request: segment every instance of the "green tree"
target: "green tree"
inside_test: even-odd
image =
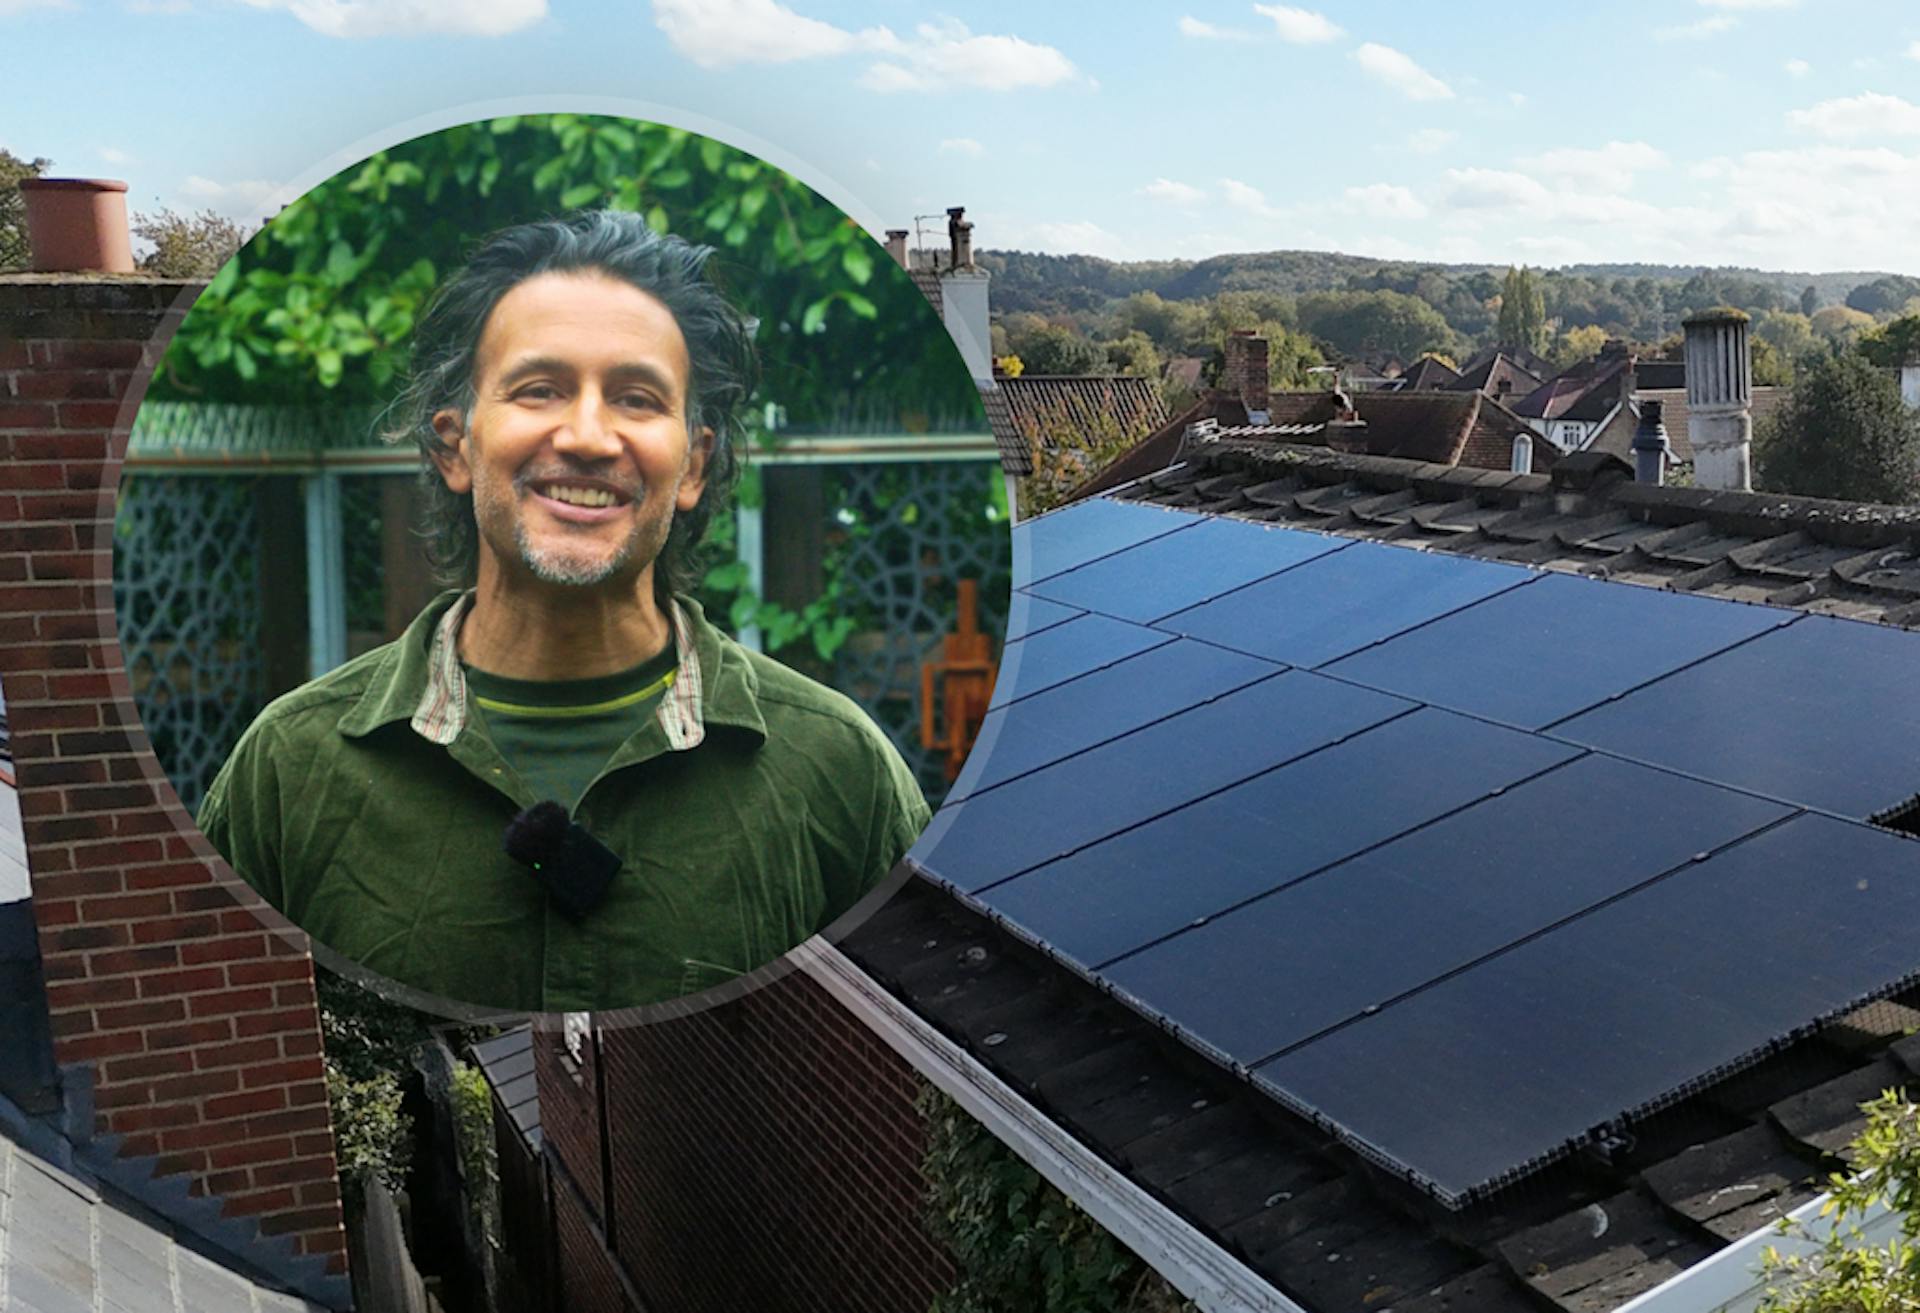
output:
[[[1809,316],[1788,311],[1769,311],[1760,316],[1753,322],[1752,335],[1754,339],[1767,341],[1790,362],[1812,353],[1819,348]]]
[[[1545,352],[1548,332],[1544,299],[1537,279],[1531,270],[1523,266],[1509,269],[1501,291],[1501,302],[1497,326],[1499,345],[1521,347],[1536,353]]]
[[[1046,322],[1028,333],[1009,331],[1009,343],[1012,353],[1021,357],[1028,375],[1083,375],[1105,372],[1107,359],[1106,352],[1072,328]]]
[[[1817,311],[1810,319],[1811,330],[1820,337],[1830,342],[1850,342],[1875,325],[1873,317],[1869,314],[1847,306],[1828,306]]]
[[[1904,405],[1894,381],[1856,352],[1841,352],[1811,359],[1783,405],[1763,421],[1754,437],[1758,482],[1767,491],[1890,504],[1911,503],[1920,493],[1920,415]]]
[[[1891,1313],[1920,1308],[1920,1188],[1920,1107],[1891,1090],[1864,1106],[1869,1123],[1852,1145],[1849,1175],[1835,1174],[1820,1216],[1833,1219],[1831,1230],[1816,1239],[1805,1227],[1782,1222],[1781,1232],[1810,1242],[1812,1252],[1787,1255],[1770,1246],[1762,1257],[1768,1287],[1759,1307],[1760,1313]],[[1883,1203],[1898,1219],[1898,1233],[1882,1245],[1866,1240],[1861,1224],[1872,1210]]]
[[[1158,378],[1163,370],[1163,363],[1155,344],[1145,333],[1135,330],[1124,337],[1104,343],[1108,368],[1112,373]]]
[[[1800,295],[1800,311],[1801,315],[1810,319],[1813,314],[1818,307],[1818,296],[1816,287],[1810,284],[1803,289]]]
[[[1557,340],[1549,357],[1555,365],[1565,367],[1596,356],[1608,338],[1607,332],[1596,324],[1571,329],[1561,334]]]
[[[1894,320],[1876,329],[1863,333],[1856,343],[1856,349],[1870,362],[1878,366],[1890,368],[1920,362],[1920,315],[1909,315]]]
[[[304,403],[380,401],[404,363],[408,335],[428,292],[488,231],[569,209],[605,206],[643,213],[653,227],[714,245],[719,276],[759,320],[765,396],[785,406],[793,425],[826,422],[876,396],[914,397],[922,410],[969,416],[978,403],[963,364],[918,290],[863,230],[795,178],[755,158],[682,129],[574,113],[500,118],[428,134],[374,155],[288,205],[216,275],[172,342],[155,395]]]
[[[179,215],[164,207],[156,213],[135,215],[131,227],[133,236],[153,244],[153,250],[138,260],[138,268],[164,277],[183,279],[211,279],[248,238],[247,228],[208,209],[194,215]]]
[[[1749,336],[1751,382],[1757,386],[1786,386],[1793,382],[1795,372],[1791,360],[1768,340],[1757,336]]]
[[[1920,278],[1904,275],[1888,275],[1856,287],[1848,293],[1845,303],[1848,307],[1872,315],[1891,314],[1899,312],[1909,300],[1920,294]]]
[[[1406,361],[1428,351],[1452,352],[1456,336],[1437,311],[1415,296],[1389,291],[1315,293],[1300,298],[1296,310],[1301,327],[1342,355],[1362,359],[1390,354]]]
[[[45,158],[25,159],[0,146],[0,271],[25,268],[30,262],[24,198],[18,187],[22,180],[41,176],[53,163]]]

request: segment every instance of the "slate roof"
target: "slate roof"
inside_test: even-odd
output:
[[[1400,376],[1398,383],[1400,391],[1430,390],[1439,388],[1458,380],[1461,376],[1459,371],[1431,356],[1424,356]]]
[[[0,1138],[0,1288],[7,1308],[26,1313],[302,1313],[319,1306],[266,1289],[178,1243],[163,1226],[118,1204],[93,1184],[61,1170],[5,1138]]]
[[[1458,378],[1440,385],[1444,390],[1467,391],[1480,391],[1491,397],[1499,395],[1500,383],[1511,383],[1509,395],[1514,398],[1524,396],[1539,387],[1543,376],[1527,368],[1501,350],[1481,357],[1465,366]]]
[[[535,1153],[539,1152],[543,1137],[537,1087],[535,1081],[532,1031],[530,1026],[522,1026],[473,1046],[472,1051],[475,1060],[520,1134]]]
[[[1620,389],[1619,377],[1632,363],[1629,358],[1622,356],[1609,359],[1596,358],[1576,364],[1511,403],[1514,412],[1526,418],[1547,420],[1566,419],[1597,421],[1604,418],[1617,400]]]
[[[1573,1156],[1460,1211],[1449,1211],[1218,1065],[924,878],[842,945],[851,955],[1059,1121],[1309,1309],[1612,1309],[1812,1196],[1859,1121],[1858,1102],[1920,1070],[1920,1012],[1911,993],[1862,1008],[1788,1043],[1772,1056],[1636,1122],[1630,1135]],[[1517,476],[1289,446],[1243,436],[1196,444],[1185,466],[1150,477],[1118,497],[1667,588],[1900,625],[1920,622],[1920,511],[1630,484],[1620,463],[1597,453],[1563,460],[1553,476]],[[1073,616],[1071,609],[1028,596],[1016,601],[1016,624],[1033,637]],[[1175,788],[1195,762],[1169,757],[1160,788]]]
[[[1019,475],[1032,474],[1035,443],[1050,441],[1049,435],[1065,431],[1088,431],[1111,419],[1121,434],[1141,439],[1155,432],[1168,420],[1156,381],[1142,376],[1070,376],[1026,375],[995,378],[996,389],[983,391],[983,400],[1005,471]]]

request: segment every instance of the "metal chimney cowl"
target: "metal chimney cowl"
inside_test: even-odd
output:
[[[1715,309],[1691,316],[1683,322],[1689,415],[1688,436],[1694,453],[1694,483],[1703,488],[1751,491],[1751,365],[1748,315],[1735,309]]]

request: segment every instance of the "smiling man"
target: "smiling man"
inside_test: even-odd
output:
[[[520,1010],[589,1010],[652,1003],[722,983],[773,959],[846,912],[903,855],[927,820],[926,804],[899,755],[854,703],[721,635],[688,597],[700,534],[731,486],[740,411],[752,389],[751,327],[706,278],[707,249],[654,234],[637,215],[594,211],[499,232],[437,294],[414,333],[412,375],[387,436],[419,443],[432,513],[432,557],[456,588],[432,602],[401,637],[271,704],[243,737],[204,800],[200,826],[243,878],[320,943],[400,983],[459,1002]]]

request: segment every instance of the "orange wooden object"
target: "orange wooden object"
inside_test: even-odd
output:
[[[979,630],[977,614],[977,580],[958,580],[957,632],[944,637],[942,659],[923,663],[921,687],[921,741],[923,748],[945,750],[945,776],[951,783],[958,775],[985,718],[998,668],[992,657],[992,638]]]

